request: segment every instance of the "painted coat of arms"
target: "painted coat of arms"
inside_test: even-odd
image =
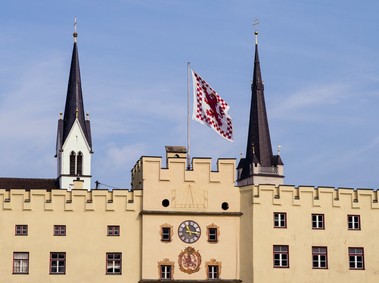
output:
[[[201,256],[198,251],[191,247],[188,247],[178,255],[178,262],[180,270],[186,273],[191,274],[199,271],[201,263]]]

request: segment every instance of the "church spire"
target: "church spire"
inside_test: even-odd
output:
[[[278,170],[277,166],[283,165],[279,155],[275,156],[273,155],[268,121],[265,103],[264,92],[264,85],[262,79],[259,56],[258,49],[258,33],[256,30],[255,35],[255,53],[253,77],[251,87],[251,102],[249,124],[246,153],[246,157],[241,160],[237,168],[239,172],[238,177],[239,180],[251,179],[248,183],[258,184],[255,179],[260,179],[252,176],[270,176],[270,181],[273,176],[278,175]],[[284,178],[281,175],[277,177]]]
[[[67,189],[73,186],[74,181],[83,183],[83,188],[90,189],[91,175],[91,161],[92,147],[91,130],[89,116],[85,114],[84,109],[79,62],[77,43],[78,34],[76,30],[76,18],[75,18],[73,38],[74,36],[74,42],[68,84],[65,107],[63,118],[61,114],[58,123],[58,129],[56,153],[58,164],[58,176],[61,188]]]
[[[76,31],[76,18],[75,20],[75,27],[73,35],[74,39],[74,43],[72,55],[71,63],[68,86],[66,100],[63,123],[63,136],[62,145],[63,145],[76,119],[78,119],[80,125],[83,131],[89,145],[92,149],[91,135],[89,121],[86,121],[85,116],[83,98],[82,92],[80,72],[78,52],[77,43],[77,38],[78,34]]]

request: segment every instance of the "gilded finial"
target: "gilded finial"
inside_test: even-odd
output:
[[[279,156],[280,156],[281,145],[278,145],[277,151]]]
[[[77,40],[77,38],[78,34],[76,28],[77,30],[77,19],[75,16],[74,21],[74,34],[73,32],[74,42],[78,41]]]

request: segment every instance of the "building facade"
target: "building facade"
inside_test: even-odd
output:
[[[74,32],[74,45],[64,115],[58,120],[57,149],[57,178],[43,179],[0,178],[0,282],[123,282],[136,283],[171,282],[186,283],[203,282],[246,283],[269,282],[377,282],[379,277],[379,249],[374,235],[379,232],[379,208],[377,191],[372,190],[319,187],[297,187],[284,184],[284,165],[279,153],[275,156],[272,152],[257,45],[256,41],[249,126],[247,137],[246,156],[236,163],[235,159],[217,159],[217,170],[212,171],[212,160],[208,158],[194,158],[187,165],[186,148],[181,146],[166,146],[165,160],[155,156],[142,156],[131,170],[132,188],[119,190],[91,189],[91,156],[93,152],[89,118],[84,112],[77,44]]]

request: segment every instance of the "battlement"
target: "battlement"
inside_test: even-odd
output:
[[[225,183],[234,184],[236,176],[235,175],[235,158],[225,159],[218,159],[216,163],[217,167],[215,171],[212,170],[212,158],[193,158],[190,169],[187,168],[187,162],[186,158],[178,155],[179,156],[166,157],[166,167],[163,167],[162,162],[162,157],[152,157],[144,156],[139,159],[131,171],[132,179],[132,190],[139,190],[143,189],[143,182],[149,180],[155,182],[188,182]]]
[[[298,187],[286,185],[275,186],[273,185],[259,185],[255,186],[245,187],[241,189],[241,193],[251,190],[251,197],[253,206],[268,203],[280,206],[301,206],[324,207],[336,207],[356,209],[364,208],[367,209],[379,209],[378,196],[377,190],[365,189],[335,188],[331,187],[321,187],[299,186]]]
[[[0,189],[0,202],[2,211],[60,211],[98,211],[102,212],[111,211],[135,211],[139,209],[139,203],[141,202],[142,192],[133,192],[126,190],[93,190],[89,191],[85,190],[71,190],[73,191],[58,189],[51,190],[41,189],[33,189],[29,190],[21,189]]]

